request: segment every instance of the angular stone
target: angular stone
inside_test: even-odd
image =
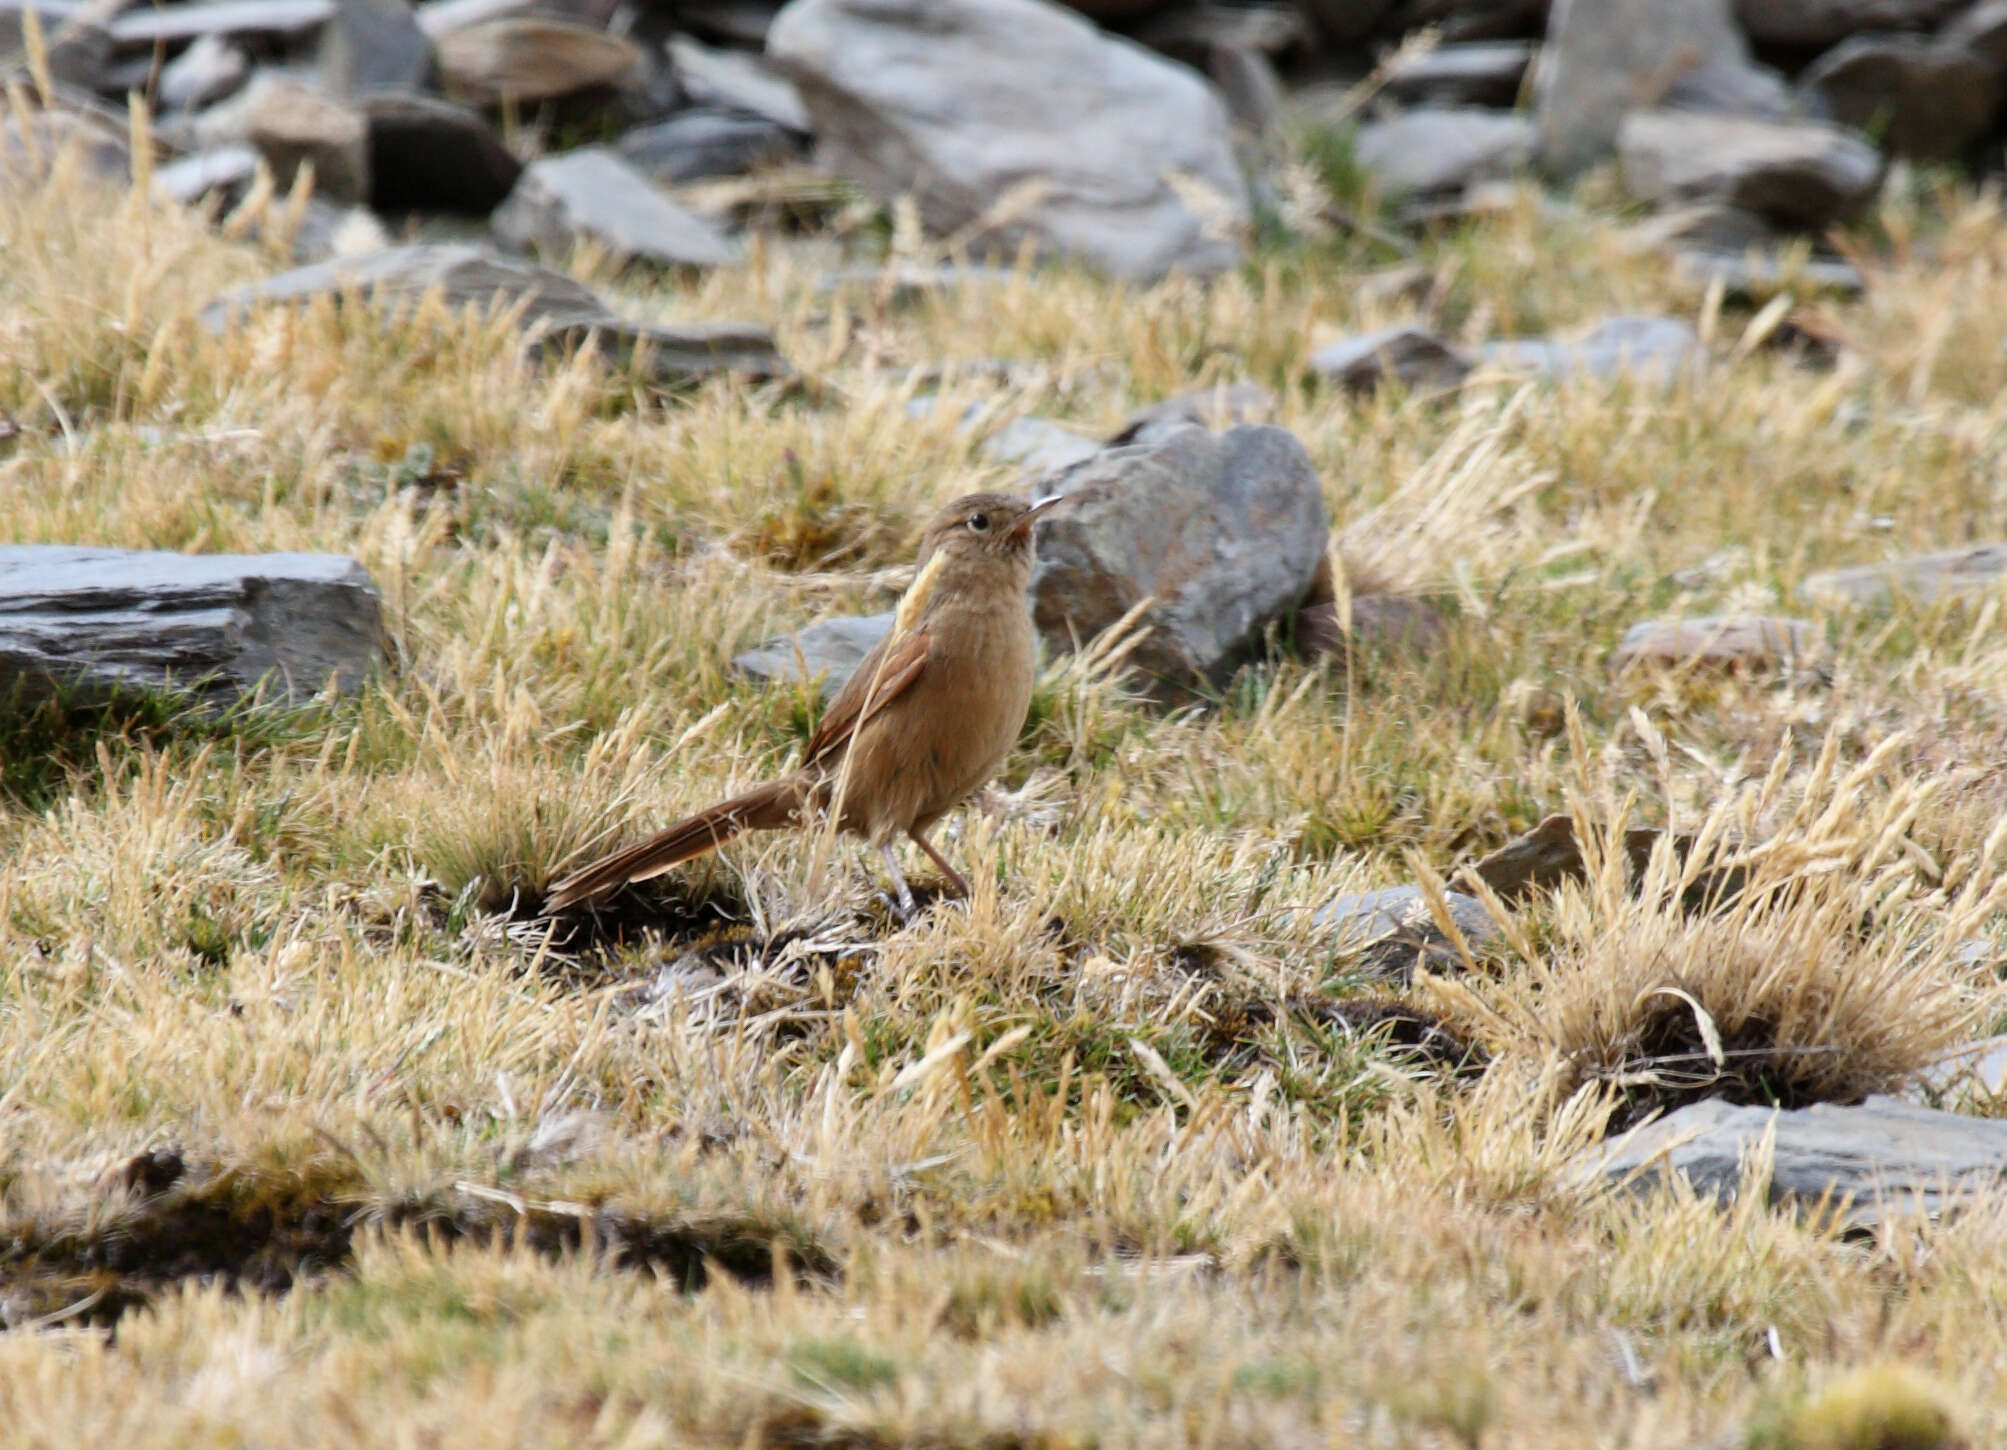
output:
[[[565,258],[580,242],[593,241],[619,260],[638,260],[666,266],[713,267],[733,264],[741,258],[738,248],[707,221],[661,194],[647,179],[608,149],[588,147],[535,161],[523,173],[507,200],[495,211],[492,222],[497,237],[510,246],[536,250],[553,259]]]
[[[482,104],[505,101],[528,103],[565,97],[588,89],[625,84],[637,75],[643,53],[629,40],[573,24],[532,16],[520,16],[489,21],[454,30],[435,38],[436,61],[445,87]]]
[[[1353,970],[1405,981],[1411,978],[1417,964],[1433,971],[1462,967],[1463,958],[1436,922],[1424,892],[1416,886],[1399,886],[1337,897],[1315,912],[1314,924],[1329,933],[1331,946]],[[1484,905],[1474,897],[1452,891],[1442,893],[1452,921],[1472,952],[1481,952],[1498,939],[1499,931]]]
[[[361,103],[367,127],[373,207],[387,213],[426,211],[485,217],[505,200],[523,173],[523,165],[508,149],[497,130],[479,113],[435,97],[392,93],[366,96]]]
[[[1816,639],[1815,627],[1806,620],[1746,615],[1700,617],[1681,620],[1646,620],[1630,628],[1609,659],[1614,669],[1650,664],[1669,668],[1768,669],[1796,662],[1809,652]]]
[[[1675,275],[1704,287],[1719,282],[1730,295],[1771,296],[1787,287],[1818,289],[1852,295],[1865,291],[1865,279],[1852,263],[1832,257],[1787,258],[1772,248],[1757,252],[1724,253],[1687,248],[1674,254]]]
[[[1537,49],[1532,42],[1509,40],[1439,46],[1391,69],[1386,78],[1384,93],[1391,99],[1409,106],[1458,107],[1511,107],[1518,95]]]
[[[2007,71],[2007,0],[1980,0],[1945,23],[1938,36],[1941,45],[1973,55],[1991,65],[1997,74]]]
[[[994,462],[1015,465],[1035,473],[1061,469],[1096,455],[1103,446],[1091,436],[1045,419],[1029,416],[1014,418],[993,429],[988,429],[990,408],[980,401],[965,405],[958,425],[964,432],[986,432],[979,447],[983,455]],[[932,416],[942,401],[933,395],[913,399],[907,406],[909,416],[920,418]]]
[[[124,50],[188,42],[205,35],[295,37],[316,30],[333,15],[335,0],[203,0],[199,3],[155,6],[131,9],[117,16],[109,27],[115,44]]]
[[[1856,35],[1815,60],[1800,78],[1800,85],[1834,120],[1856,127],[1875,127],[1884,147],[1895,153],[1925,159],[1954,159],[1991,128],[2001,109],[2001,82],[1993,65],[1971,51],[1927,38],[1896,35]]]
[[[1104,446],[1123,446],[1155,438],[1178,425],[1195,424],[1217,432],[1235,424],[1271,422],[1276,409],[1276,399],[1267,389],[1247,381],[1184,392],[1136,411]]]
[[[193,154],[155,169],[152,182],[156,194],[183,205],[195,205],[213,193],[221,192],[232,199],[247,190],[255,178],[260,159],[259,154],[249,146],[229,146]]]
[[[333,202],[362,203],[370,195],[370,158],[365,121],[362,112],[289,77],[267,73],[258,75],[238,97],[197,117],[194,130],[198,144],[208,150],[234,144],[250,145],[263,156],[281,190],[290,186],[302,165],[313,166],[315,194]]]
[[[417,22],[409,0],[336,0],[334,12],[321,32],[317,58],[321,84],[336,97],[357,97],[373,91],[418,91],[429,85],[433,74],[432,44]]]
[[[1345,338],[1318,349],[1309,359],[1310,370],[1326,381],[1356,393],[1370,393],[1390,379],[1405,386],[1454,387],[1471,370],[1470,360],[1429,331],[1409,323]]]
[[[710,108],[691,108],[654,124],[630,130],[614,146],[621,157],[659,184],[671,185],[714,177],[740,175],[764,165],[798,159],[803,149],[797,134],[763,117]]]
[[[240,88],[249,76],[252,64],[244,49],[221,35],[204,35],[160,69],[157,97],[163,111],[192,111],[215,104]]]
[[[666,325],[633,323],[612,312],[593,292],[560,273],[458,244],[414,244],[298,269],[228,292],[203,308],[197,319],[212,330],[222,330],[260,306],[302,303],[316,297],[358,294],[391,323],[410,312],[426,295],[436,292],[448,309],[521,306],[527,351],[538,357],[582,347],[598,347],[622,359],[642,351],[651,377],[661,385],[683,384],[726,371],[756,379],[788,376],[791,370],[779,356],[767,328],[737,323]]]
[[[833,698],[866,655],[890,628],[895,614],[888,612],[871,616],[834,618],[813,624],[795,634],[773,638],[733,658],[732,669],[741,674],[766,680],[818,683],[824,701]]]
[[[1607,379],[1623,376],[1668,383],[1699,370],[1708,356],[1691,325],[1682,319],[1663,317],[1619,317],[1607,319],[1578,341],[1562,342],[1546,339],[1513,339],[1485,344],[1480,352],[1483,363],[1516,371],[1523,371],[1561,381],[1584,376]]]
[[[1674,206],[1630,227],[1626,234],[1629,244],[1641,251],[1739,253],[1753,247],[1767,247],[1779,240],[1779,235],[1765,220],[1743,209],[1720,202],[1701,202]]]
[[[126,139],[102,123],[96,116],[66,111],[35,111],[0,124],[0,194],[43,183],[58,165],[73,161],[81,173],[118,186],[129,180],[131,156]]]
[[[1108,450],[1037,481],[1036,490],[1066,495],[1069,505],[1041,522],[1033,584],[1034,616],[1049,647],[1061,651],[1094,638],[1147,598],[1153,601],[1142,616],[1143,638],[1128,660],[1167,697],[1203,681],[1220,681],[1260,646],[1266,629],[1287,617],[1304,598],[1323,563],[1329,526],[1316,470],[1298,440],[1281,428],[1243,424],[1216,436],[1197,426],[1183,427],[1154,442]]]
[[[813,130],[809,114],[794,83],[762,57],[742,52],[714,50],[680,35],[671,40],[669,54],[676,78],[689,97],[699,104],[759,116],[800,135]]]
[[[1802,50],[1825,48],[1863,31],[1928,30],[1958,10],[1970,0],[1735,0],[1736,18],[1753,43]]]
[[[1775,1136],[1767,1201],[1772,1204],[1831,1205],[1849,1227],[1870,1228],[1893,1216],[1921,1212],[1932,1215],[1997,1200],[2007,1176],[2007,1121],[1974,1118],[1915,1105],[1893,1097],[1875,1096],[1856,1106],[1821,1104],[1797,1110],[1732,1105],[1718,1098],[1690,1104],[1591,1152],[1583,1170],[1642,1190],[1679,1176],[1695,1190],[1727,1204],[1739,1194],[1760,1143]]]
[[[1535,81],[1541,162],[1554,173],[1570,176],[1609,154],[1624,116],[1632,110],[1686,100],[1677,93],[1686,89],[1715,103],[1762,105],[1746,42],[1729,15],[1729,0],[1555,0]],[[1789,110],[1789,92],[1779,79],[1768,89],[1776,109]]]
[[[381,618],[378,591],[366,571],[354,559],[321,554],[198,555],[62,546],[0,546],[0,697],[16,708],[59,691],[97,701],[125,693],[188,689],[210,704],[229,705],[263,683],[267,699],[309,700],[335,681],[346,692],[356,689],[381,653]]]
[[[1835,569],[1808,575],[1798,590],[1804,600],[1868,606],[1883,605],[1901,596],[1927,605],[1945,598],[1978,593],[1998,588],[2007,573],[2007,543],[1963,547],[1884,563]]]
[[[1879,190],[1884,164],[1880,153],[1855,134],[1820,122],[1779,123],[1674,111],[1644,111],[1625,117],[1618,140],[1625,186],[1639,200],[1656,203],[1708,200],[1733,205],[1781,226],[1819,230],[1862,209]]]
[[[1011,254],[1027,239],[1043,253],[1074,257],[1118,277],[1148,281],[1171,271],[1213,273],[1235,264],[1250,208],[1224,107],[1197,75],[1040,0],[795,0],[778,18],[769,37],[769,55],[793,76],[814,123],[822,163],[886,200],[912,193],[928,228],[943,236],[994,221],[970,240],[976,247]]]
[[[1423,110],[1359,127],[1355,144],[1355,159],[1386,188],[1397,195],[1422,196],[1462,190],[1477,182],[1508,179],[1531,160],[1536,135],[1532,122],[1515,114],[1475,109]]]

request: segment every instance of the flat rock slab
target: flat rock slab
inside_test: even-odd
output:
[[[649,179],[611,150],[588,146],[533,162],[522,174],[506,201],[494,213],[491,224],[503,243],[562,259],[582,242],[595,242],[616,259],[643,261],[663,266],[712,267],[731,265],[740,260],[740,249],[710,222],[658,192]]]
[[[1462,965],[1462,956],[1436,922],[1424,892],[1417,886],[1401,886],[1337,897],[1315,912],[1314,923],[1327,932],[1333,949],[1350,960],[1354,969],[1402,980],[1410,978],[1418,964],[1432,969]],[[1499,933],[1485,906],[1474,897],[1453,891],[1443,893],[1450,918],[1474,953],[1496,941]]]
[[[1939,552],[1888,562],[1825,571],[1808,576],[1800,586],[1799,595],[1809,602],[1838,602],[1863,606],[1884,604],[1903,596],[1927,604],[1949,597],[1996,589],[2007,574],[2007,544],[1987,544]]]
[[[2007,1121],[1971,1118],[1877,1095],[1856,1106],[1821,1105],[1789,1111],[1710,1099],[1689,1105],[1590,1154],[1585,1170],[1640,1187],[1657,1185],[1676,1174],[1698,1191],[1728,1203],[1740,1192],[1759,1146],[1774,1133],[1774,1156],[1767,1197],[1770,1203],[1831,1204],[1850,1227],[1870,1228],[1890,1216],[1919,1211],[1936,1215],[1964,1203],[1996,1199],[2007,1176]]]
[[[1800,660],[1809,652],[1817,636],[1814,625],[1802,619],[1740,615],[1644,621],[1629,628],[1609,659],[1613,669],[1642,666],[1723,670],[1773,668]]]
[[[524,103],[556,99],[598,87],[619,85],[635,76],[643,53],[627,39],[566,22],[533,16],[516,16],[470,25],[438,36],[435,41],[437,66],[447,89],[484,104],[508,101]]]
[[[413,244],[296,269],[228,292],[203,308],[198,319],[211,330],[221,330],[260,306],[301,303],[322,296],[360,295],[389,320],[403,315],[434,290],[450,310],[521,304],[527,347],[535,357],[583,346],[605,347],[620,358],[644,349],[650,375],[657,383],[678,385],[727,371],[756,379],[790,376],[791,370],[776,350],[769,329],[750,324],[643,324],[618,317],[590,290],[560,273],[460,244]]]
[[[1625,116],[1618,133],[1618,149],[1624,184],[1635,198],[1660,205],[1699,201],[1724,203],[1783,227],[1818,231],[1863,209],[1879,190],[1885,165],[1881,153],[1856,133],[1818,121],[1774,121],[1667,110],[1644,110]]]
[[[351,558],[321,554],[197,555],[61,546],[0,546],[0,688],[17,704],[41,699],[60,689],[89,702],[136,691],[191,690],[209,704],[229,705],[263,684],[267,698],[300,701],[317,696],[333,680],[344,690],[354,690],[381,655],[381,611],[378,590],[366,570]]]
[[[888,202],[912,194],[926,226],[936,235],[968,234],[970,246],[1011,256],[1027,240],[1044,255],[1073,258],[1117,277],[1147,281],[1171,272],[1214,274],[1236,264],[1251,210],[1225,107],[1201,76],[1042,0],[796,0],[779,14],[768,36],[768,56],[794,79],[816,135],[820,163]]]
[[[1036,491],[1062,493],[1069,503],[1040,522],[1033,582],[1034,615],[1047,646],[1060,651],[1087,643],[1145,601],[1140,641],[1127,659],[1162,695],[1175,696],[1198,684],[1221,681],[1260,647],[1265,631],[1286,618],[1304,600],[1325,558],[1330,528],[1316,469],[1297,438],[1279,427],[1241,424],[1216,436],[1199,426],[1182,426],[1151,442],[1103,450],[1079,464],[1037,480]]]
[[[703,105],[723,108],[761,118],[792,133],[806,135],[812,128],[811,118],[794,83],[761,56],[740,51],[714,50],[682,35],[671,39],[668,52],[678,83],[692,99]]]
[[[616,144],[616,150],[629,163],[659,184],[671,185],[715,177],[740,175],[764,165],[798,159],[803,147],[798,134],[766,118],[722,109],[690,108],[657,123],[628,131]]]
[[[834,697],[866,655],[890,628],[895,614],[888,612],[871,616],[834,618],[814,623],[798,633],[770,639],[732,659],[732,667],[738,673],[758,679],[818,684],[825,702]]]
[[[123,50],[190,41],[206,35],[266,35],[290,37],[317,30],[333,16],[336,0],[214,0],[210,3],[181,4],[131,9],[113,19],[109,28],[114,42]]]
[[[1620,317],[1607,319],[1579,340],[1513,339],[1484,344],[1480,356],[1487,365],[1562,381],[1583,377],[1606,379],[1625,377],[1669,384],[1702,368],[1708,355],[1691,325],[1682,319],[1666,317]]]
[[[1536,50],[1531,41],[1498,41],[1439,46],[1391,69],[1386,76],[1384,91],[1389,97],[1405,105],[1510,107],[1517,97]]]
[[[1309,359],[1310,370],[1323,379],[1355,393],[1370,393],[1389,380],[1406,386],[1455,387],[1473,367],[1469,358],[1431,332],[1411,323],[1345,338],[1316,350]]]
[[[1358,128],[1355,157],[1387,190],[1399,196],[1424,197],[1463,191],[1478,182],[1506,180],[1529,163],[1534,151],[1536,134],[1533,122],[1509,112],[1466,108],[1417,110],[1390,120],[1372,122]]]

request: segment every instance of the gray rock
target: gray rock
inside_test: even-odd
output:
[[[1993,64],[1966,49],[1922,37],[1895,35],[1859,35],[1841,43],[1815,61],[1800,78],[1800,88],[1834,120],[1857,127],[1875,127],[1882,144],[1894,153],[1926,159],[1956,158],[1992,126],[2000,111],[2001,83]]]
[[[57,166],[73,159],[80,173],[120,187],[129,181],[131,156],[127,140],[94,115],[55,110],[37,110],[8,118],[0,127],[0,197],[13,189],[42,184]]]
[[[1864,208],[1879,188],[1884,164],[1880,153],[1854,133],[1819,122],[1774,122],[1673,111],[1642,111],[1624,118],[1618,141],[1625,185],[1634,197],[1650,202],[1715,201],[1738,207],[1780,226],[1819,230]]]
[[[1418,964],[1435,971],[1462,965],[1462,956],[1436,922],[1424,892],[1416,886],[1402,886],[1338,896],[1317,911],[1313,922],[1328,933],[1332,947],[1356,970],[1405,981],[1410,978]],[[1481,952],[1500,935],[1486,908],[1477,898],[1448,890],[1443,893],[1450,917],[1472,952]]]
[[[1273,394],[1258,384],[1245,381],[1188,391],[1135,411],[1107,441],[1105,446],[1122,446],[1156,439],[1173,427],[1194,424],[1216,431],[1238,424],[1270,422],[1277,408]]]
[[[1216,436],[1199,426],[1182,427],[1153,443],[1110,449],[1037,482],[1037,491],[1063,493],[1070,503],[1041,523],[1033,585],[1034,616],[1049,647],[1068,650],[1097,636],[1145,599],[1154,599],[1142,619],[1146,633],[1129,661],[1167,697],[1203,681],[1220,681],[1260,646],[1266,628],[1286,617],[1303,600],[1325,557],[1329,528],[1318,476],[1300,442],[1281,428],[1243,424]]]
[[[1474,109],[1421,110],[1359,127],[1355,143],[1355,159],[1388,190],[1398,195],[1424,196],[1464,190],[1473,183],[1507,179],[1531,160],[1535,139],[1534,123],[1516,114]]]
[[[1534,82],[1541,160],[1548,169],[1566,177],[1608,156],[1626,113],[1669,103],[1707,109],[1750,109],[1773,115],[1790,111],[1790,94],[1780,79],[1768,79],[1754,68],[1746,43],[1729,15],[1729,0],[1555,0]]]
[[[156,94],[163,111],[193,111],[217,103],[238,90],[249,77],[252,62],[244,49],[221,35],[208,35],[201,37],[161,68]]]
[[[213,193],[222,193],[233,200],[248,189],[255,177],[260,160],[259,153],[247,146],[229,146],[193,154],[156,168],[153,174],[153,186],[156,194],[183,205],[195,205]]]
[[[1875,1096],[1856,1106],[1821,1104],[1798,1110],[1733,1105],[1716,1098],[1693,1103],[1591,1152],[1583,1171],[1639,1188],[1654,1187],[1676,1174],[1696,1191],[1729,1203],[1738,1195],[1758,1146],[1774,1132],[1774,1154],[1766,1201],[1811,1206],[1831,1202],[1849,1226],[1872,1227],[1891,1214],[1942,1213],[1964,1204],[1997,1200],[2007,1169],[2007,1121],[1973,1118],[1914,1105],[1893,1097]]]
[[[473,110],[430,96],[392,93],[366,96],[361,103],[367,127],[373,207],[384,213],[421,211],[485,217],[507,197],[522,174],[523,165],[509,150],[493,125]]]
[[[800,136],[765,117],[702,107],[685,110],[663,121],[629,131],[620,138],[615,148],[621,157],[659,184],[670,185],[713,177],[739,175],[770,163],[795,159],[803,153]]]
[[[1148,280],[1172,271],[1211,273],[1235,264],[1250,208],[1223,105],[1199,77],[1042,0],[796,0],[776,19],[768,53],[793,76],[814,123],[821,162],[886,200],[911,192],[932,231],[950,235],[997,217],[998,202],[1012,196],[1016,212],[970,240],[978,247],[1010,253],[1028,239],[1044,253],[1073,257],[1121,278]]]
[[[1403,105],[1449,107],[1480,106],[1509,107],[1515,102],[1537,49],[1531,41],[1508,40],[1439,46],[1393,68],[1386,77],[1383,94]]]
[[[203,0],[199,3],[167,5],[131,9],[117,16],[109,26],[115,45],[122,49],[141,49],[191,41],[205,35],[234,36],[264,36],[285,39],[315,31],[332,16],[336,0]]]
[[[1583,376],[1607,379],[1623,376],[1668,383],[1699,370],[1707,355],[1692,326],[1680,318],[1647,317],[1610,317],[1577,342],[1562,342],[1549,339],[1514,339],[1485,344],[1481,350],[1482,361],[1491,366],[1531,373],[1561,381]]]
[[[553,259],[565,258],[581,242],[592,240],[616,258],[672,266],[711,267],[729,265],[740,259],[739,249],[709,222],[667,198],[642,175],[608,149],[588,147],[535,161],[525,170],[507,200],[495,211],[492,222],[497,237],[507,245],[536,250]]]
[[[651,378],[663,385],[681,384],[724,372],[760,379],[787,376],[791,371],[778,354],[768,329],[739,323],[662,325],[634,323],[615,315],[593,292],[560,273],[461,244],[413,244],[295,270],[232,290],[204,307],[198,319],[211,330],[222,330],[261,306],[297,304],[320,296],[358,295],[391,322],[408,313],[427,294],[436,290],[450,309],[521,306],[527,351],[538,357],[582,347],[597,347],[623,359],[641,352]]]
[[[361,111],[290,77],[268,72],[259,74],[237,97],[196,117],[194,132],[198,144],[207,150],[240,143],[254,148],[264,158],[280,188],[290,187],[301,166],[312,165],[315,195],[337,203],[364,203],[370,195],[370,158],[366,122]]]
[[[1267,56],[1276,56],[1295,49],[1306,40],[1306,20],[1299,8],[1274,4],[1232,5],[1202,4],[1171,7],[1131,31],[1137,40],[1169,55],[1200,46],[1221,46],[1247,50]]]
[[[2007,575],[2007,543],[1963,547],[1884,563],[1849,567],[1811,574],[1802,583],[1798,592],[1805,601],[1874,606],[1885,604],[1900,596],[1928,605],[1942,599],[1994,590]]]
[[[1389,379],[1407,386],[1445,387],[1457,385],[1469,371],[1472,364],[1460,352],[1427,330],[1409,323],[1339,340],[1315,351],[1308,361],[1312,371],[1325,380],[1355,393],[1372,392]]]
[[[1781,237],[1764,219],[1740,208],[1716,200],[1686,204],[1676,204],[1627,229],[1627,242],[1638,251],[1738,253],[1754,247],[1770,247]]]
[[[1944,46],[1971,54],[1986,62],[1999,74],[2007,71],[2007,0],[1980,0],[1947,22],[1939,32],[1939,40]]]
[[[1828,47],[1862,31],[1928,30],[1958,10],[1970,0],[1735,0],[1736,17],[1748,37],[1757,44],[1804,50]]]
[[[104,15],[64,5],[52,6],[45,2],[26,6],[17,0],[0,2],[0,67],[11,67],[26,59],[26,16],[31,12],[39,19],[50,76],[55,82],[82,92],[104,92],[113,66],[114,43],[103,22]]]
[[[1680,278],[1706,287],[1718,281],[1730,295],[1770,296],[1789,286],[1855,295],[1865,290],[1865,280],[1855,265],[1840,258],[1812,256],[1801,260],[1770,249],[1752,252],[1725,252],[1686,248],[1674,253],[1674,273]]]
[[[1642,621],[1628,629],[1609,659],[1613,669],[1645,665],[1692,669],[1772,669],[1797,662],[1809,652],[1817,637],[1814,625],[1801,619],[1740,615]]]
[[[1315,604],[1299,610],[1295,620],[1295,645],[1307,660],[1377,655],[1392,659],[1425,657],[1437,653],[1448,641],[1449,625],[1442,615],[1425,601],[1394,594],[1358,594],[1350,600],[1349,623],[1336,603]]]
[[[638,73],[643,53],[632,41],[582,26],[536,16],[515,16],[469,25],[435,37],[435,57],[445,88],[483,104],[507,101],[526,103],[555,99],[600,87],[617,86],[632,80]]]
[[[710,49],[682,35],[671,39],[669,54],[676,78],[689,97],[697,103],[761,117],[799,135],[812,131],[811,118],[793,81],[762,57],[746,53]]]
[[[895,614],[888,612],[871,616],[834,618],[813,624],[798,633],[771,639],[735,657],[731,664],[737,673],[760,679],[818,684],[824,701],[834,697],[866,654],[890,628]]]
[[[431,41],[418,25],[409,0],[336,0],[334,13],[321,31],[317,59],[321,83],[333,96],[356,97],[378,90],[417,91],[429,86],[434,70]]]
[[[1027,416],[1009,420],[1000,427],[988,429],[990,408],[982,402],[972,402],[964,407],[958,426],[965,432],[986,432],[979,447],[984,456],[995,462],[1016,465],[1036,474],[1061,469],[1098,454],[1103,446],[1096,438],[1048,420]],[[909,416],[920,418],[932,416],[941,404],[937,396],[925,396],[911,400],[907,406]]]
[[[17,706],[61,689],[93,701],[135,691],[192,690],[210,704],[230,704],[264,683],[268,698],[308,700],[335,680],[343,690],[355,690],[380,655],[381,625],[379,594],[366,571],[351,558],[320,554],[198,555],[60,546],[0,546],[0,696]]]

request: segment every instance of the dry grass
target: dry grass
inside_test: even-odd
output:
[[[1695,1446],[1900,1432],[2007,1439],[2007,1216],[1990,1211],[1856,1239],[1756,1203],[1603,1196],[1570,1169],[1609,1124],[1708,1088],[1796,1101],[1898,1086],[2007,1007],[1962,945],[1999,929],[2007,680],[1999,601],[1821,615],[1829,676],[1610,675],[1603,658],[1626,625],[1653,612],[1789,608],[1808,570],[1999,535],[2006,479],[2007,228],[1992,200],[1937,184],[1899,186],[1861,234],[1882,261],[1863,301],[1818,303],[1849,344],[1831,371],[1737,344],[1750,310],[1680,291],[1605,218],[1521,209],[1426,240],[1441,327],[1470,338],[1665,309],[1700,321],[1723,360],[1677,392],[1619,384],[1344,400],[1304,381],[1317,342],[1396,314],[1355,300],[1371,240],[1274,245],[1238,276],[1129,292],[1062,271],[895,304],[876,288],[817,291],[818,262],[778,244],[696,283],[620,282],[637,314],[770,320],[813,390],[712,385],[668,403],[588,366],[529,372],[495,323],[422,314],[393,334],[325,307],[205,334],[194,311],[270,261],[138,196],[101,197],[72,177],[0,211],[0,518],[15,541],[354,552],[384,584],[397,659],[362,696],[282,717],[44,711],[0,740],[0,1312],[0,1413],[12,1443],[562,1444]],[[785,838],[746,842],[623,908],[598,934],[552,942],[515,912],[575,852],[708,799],[783,762],[813,724],[814,700],[733,681],[726,661],[772,627],[886,602],[932,503],[1010,477],[937,416],[905,413],[922,369],[1009,361],[1002,406],[1111,432],[1135,406],[1217,379],[1262,382],[1323,471],[1347,579],[1426,593],[1454,624],[1439,654],[1253,669],[1206,708],[1167,716],[1129,698],[1112,663],[1053,662],[1008,779],[946,834],[977,896],[894,930],[867,859]],[[1398,1007],[1439,1013],[1491,1054],[1484,1072],[1451,1073],[1391,1040],[1382,985],[1351,980],[1311,915],[1333,893],[1438,876],[1562,808],[1584,823],[1591,879],[1525,905],[1480,970],[1422,979]],[[1630,822],[1701,836],[1631,881],[1610,841]],[[1742,890],[1694,906],[1696,873],[1726,866]]]

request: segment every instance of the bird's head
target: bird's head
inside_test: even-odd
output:
[[[945,556],[945,562],[994,560],[1021,564],[1028,570],[1033,554],[1033,530],[1037,519],[1062,500],[1058,494],[1033,501],[1011,494],[983,492],[963,496],[942,507],[931,519],[923,537],[918,562],[923,569],[937,553]]]

